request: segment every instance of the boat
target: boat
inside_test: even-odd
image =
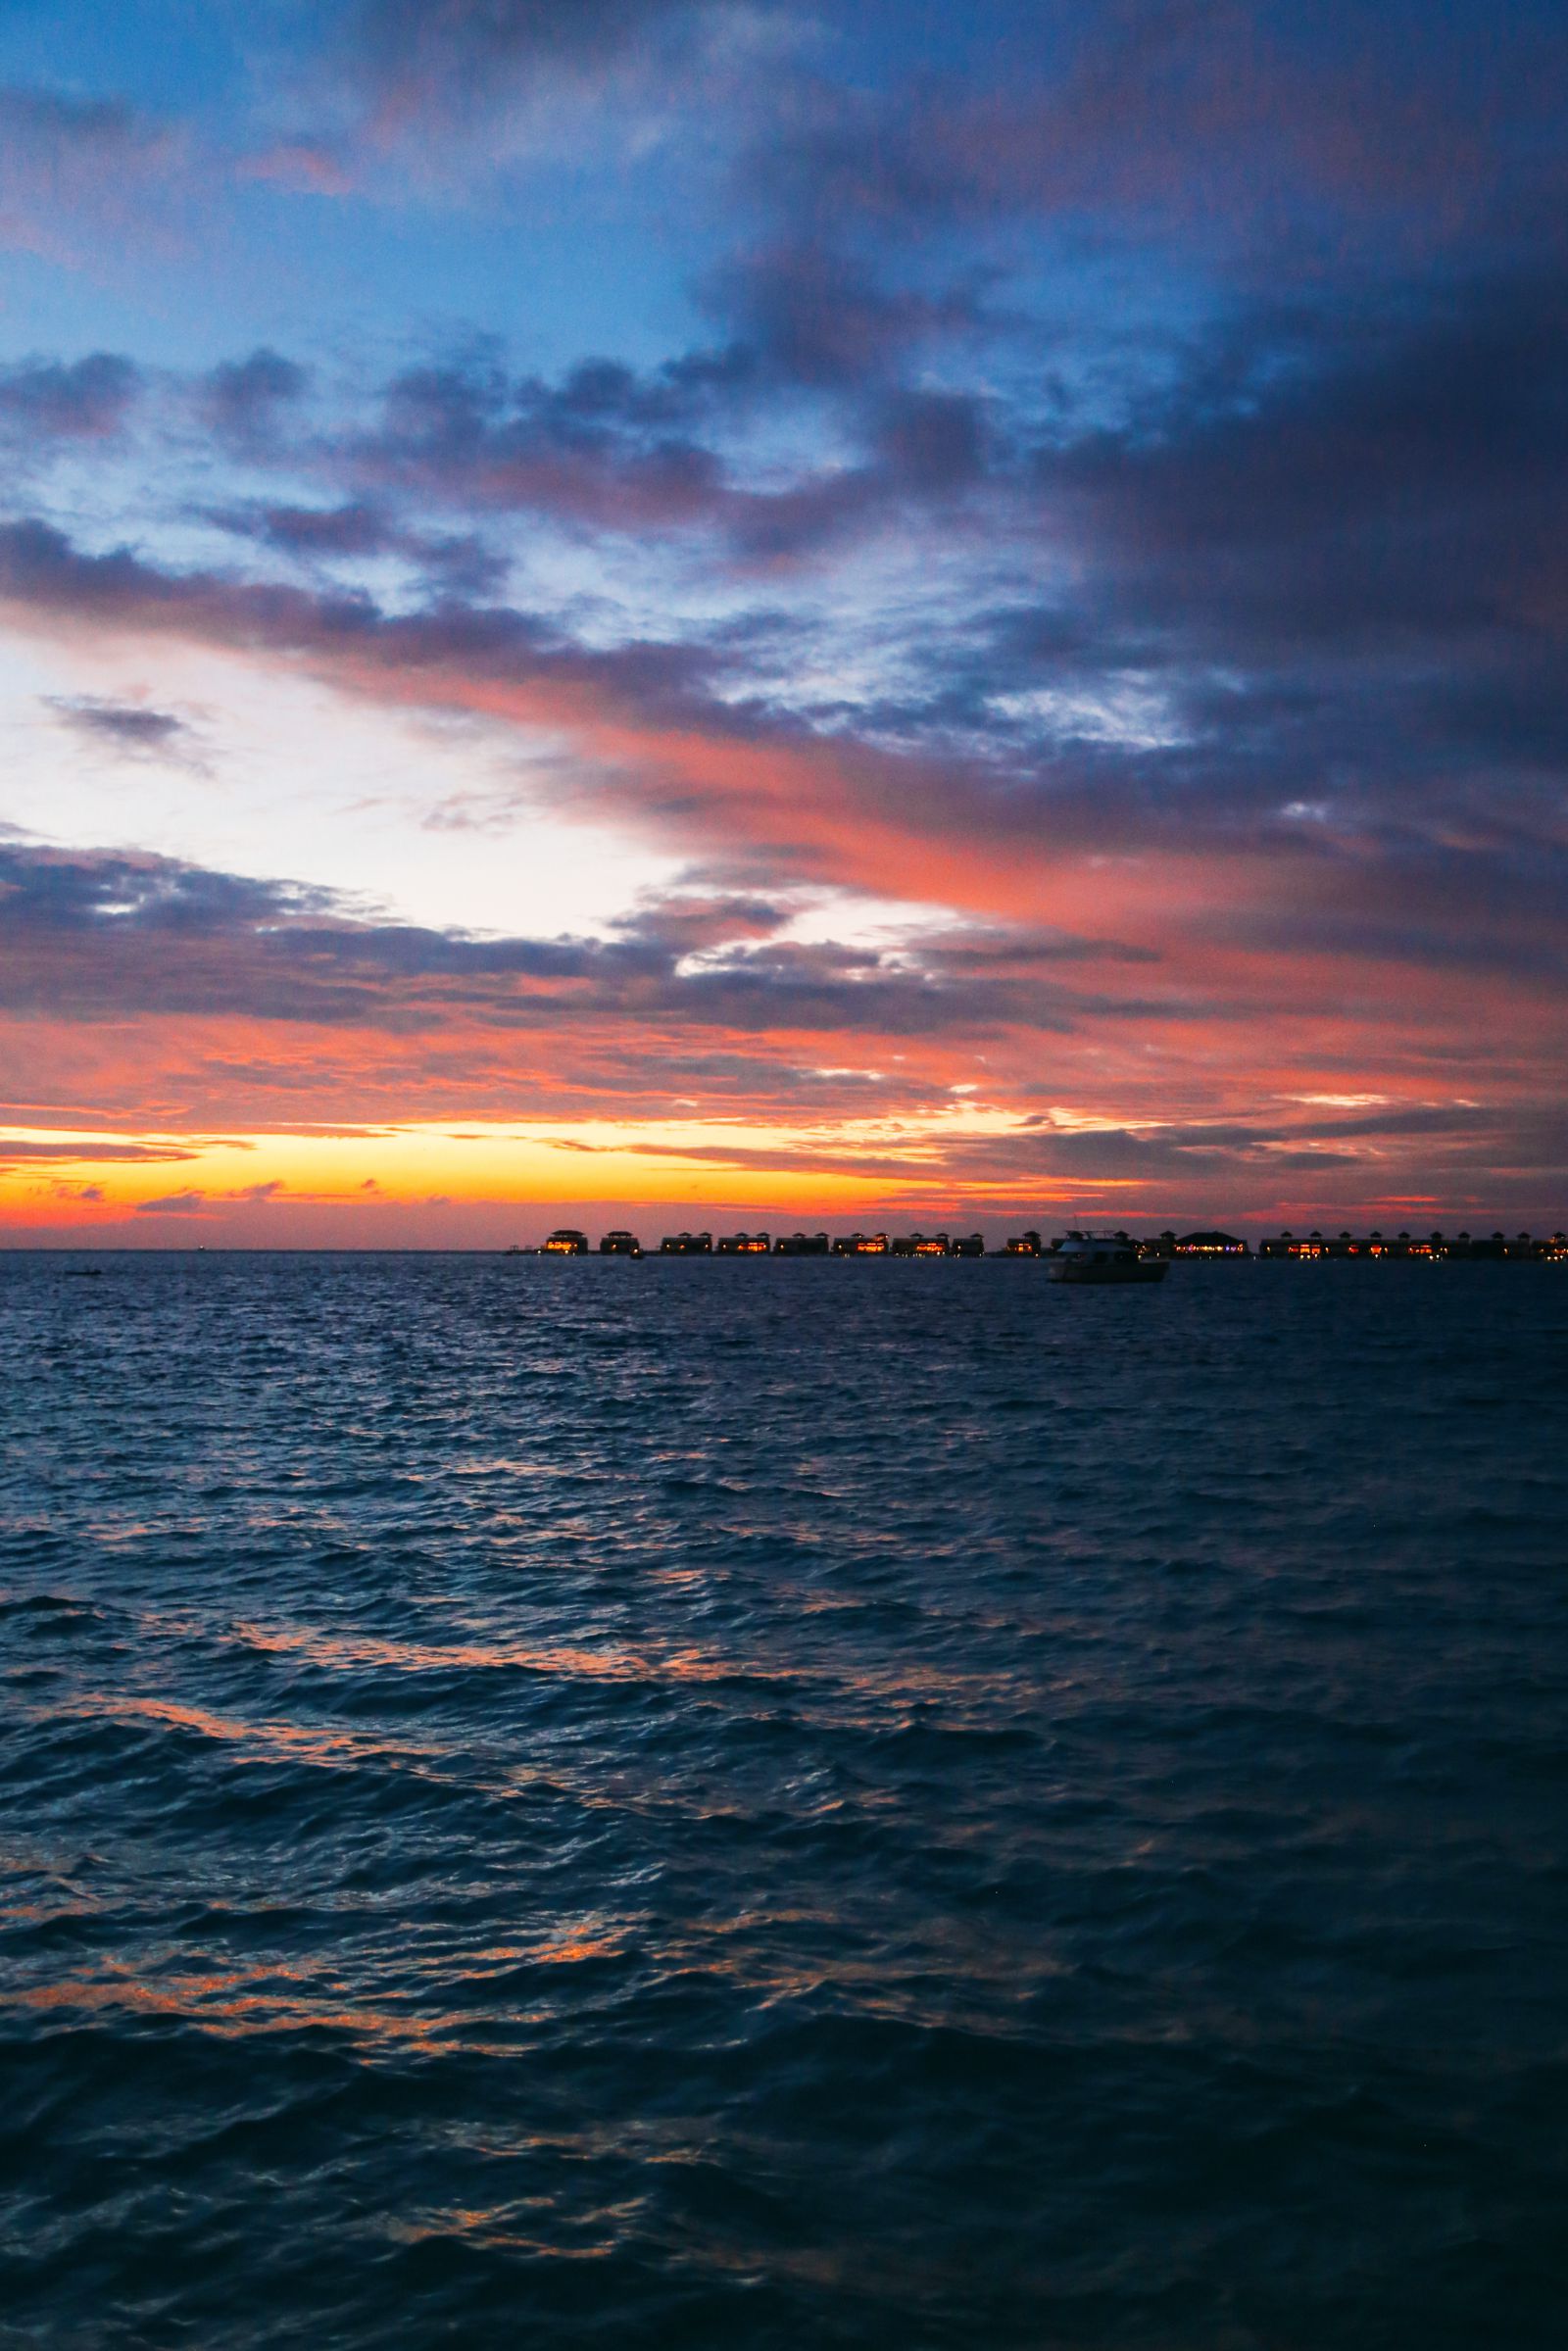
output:
[[[1093,1235],[1076,1232],[1070,1233],[1046,1255],[1047,1278],[1053,1282],[1077,1284],[1156,1283],[1165,1278],[1169,1261],[1161,1257],[1141,1255],[1136,1242],[1117,1236]]]

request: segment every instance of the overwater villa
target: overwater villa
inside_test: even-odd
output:
[[[1511,1238],[1498,1231],[1479,1238],[1464,1230],[1450,1237],[1439,1229],[1420,1237],[1403,1230],[1390,1237],[1377,1230],[1360,1237],[1347,1230],[1327,1237],[1316,1229],[1301,1237],[1288,1230],[1260,1242],[1258,1255],[1265,1258],[1364,1258],[1395,1259],[1568,1262],[1568,1235],[1556,1231],[1548,1238],[1537,1238],[1524,1231]]]
[[[1214,1228],[1179,1236],[1169,1230],[1142,1240],[1122,1231],[1096,1237],[1074,1230],[1047,1242],[1032,1228],[1010,1238],[997,1251],[987,1252],[982,1234],[855,1232],[845,1235],[798,1232],[773,1239],[767,1231],[743,1231],[714,1238],[708,1232],[682,1232],[661,1239],[660,1255],[881,1256],[980,1258],[989,1255],[1055,1259],[1067,1251],[1079,1257],[1087,1241],[1105,1250],[1132,1251],[1140,1260],[1164,1262],[1179,1256],[1248,1262],[1254,1253],[1244,1239]],[[1559,1230],[1546,1237],[1494,1231],[1489,1235],[1372,1231],[1360,1236],[1346,1230],[1328,1236],[1316,1228],[1300,1236],[1288,1229],[1258,1242],[1256,1255],[1267,1260],[1344,1258],[1557,1262],[1568,1263],[1568,1235]],[[588,1235],[574,1228],[557,1228],[538,1249],[512,1244],[505,1255],[583,1255],[591,1252]],[[640,1257],[645,1253],[636,1234],[613,1228],[597,1243],[599,1254]]]

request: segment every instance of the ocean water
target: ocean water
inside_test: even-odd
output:
[[[987,2351],[1528,2351],[1563,2340],[1568,1917],[1568,1267],[1178,1265],[1160,1290],[1056,1291],[1036,1265],[225,1255],[0,1257],[0,2341],[8,2346],[985,2346]]]

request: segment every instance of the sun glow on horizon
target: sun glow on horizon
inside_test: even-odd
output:
[[[166,1241],[209,1225],[263,1227],[267,1211],[328,1211],[332,1222],[372,1226],[382,1212],[444,1208],[552,1209],[586,1200],[703,1209],[710,1205],[768,1206],[805,1214],[852,1213],[864,1204],[930,1198],[1040,1199],[1070,1189],[1048,1182],[967,1184],[943,1172],[946,1147],[1025,1132],[1017,1114],[957,1102],[929,1115],[783,1123],[703,1116],[681,1121],[442,1122],[222,1135],[0,1129],[0,1224],[22,1232],[88,1234],[131,1221]]]

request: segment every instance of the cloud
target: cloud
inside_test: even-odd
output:
[[[707,13],[703,0],[442,0],[433,8],[417,0],[367,0],[357,15],[356,33],[376,69],[390,73],[487,77],[499,71],[523,69],[543,59],[600,57],[618,52],[662,24]]]
[[[825,941],[803,943],[779,936],[789,910],[748,899],[649,899],[607,937],[487,939],[365,917],[318,890],[223,874],[149,856],[59,851],[0,842],[0,890],[9,946],[0,998],[6,1009],[96,1021],[145,1015],[230,1014],[265,1021],[433,1033],[477,1021],[500,1028],[633,1023],[638,1029],[829,1032],[861,1029],[914,1037],[980,1032],[1002,1025],[1062,1029],[1097,1001],[1041,976],[1027,936],[1010,966],[1001,953],[977,969],[934,939],[894,952]]]
[[[494,117],[504,109],[614,94],[621,104],[664,92],[669,75],[705,75],[738,42],[746,48],[780,7],[780,0],[441,0],[433,8],[418,0],[362,0],[348,15],[338,52],[351,79],[363,81],[375,103],[375,126],[382,139],[416,122],[424,135]]]
[[[24,1165],[36,1161],[83,1162],[95,1165],[106,1162],[180,1162],[199,1156],[198,1150],[181,1144],[134,1141],[107,1142],[98,1137],[55,1138],[46,1141],[11,1138],[0,1134],[0,1165]]]
[[[335,528],[390,545],[384,496],[437,503],[482,517],[531,512],[573,529],[640,537],[704,532],[746,567],[760,556],[801,555],[878,528],[908,503],[939,510],[985,480],[992,456],[989,406],[971,395],[899,386],[896,367],[923,337],[939,340],[973,315],[967,302],[879,293],[868,279],[854,292],[820,262],[774,254],[746,265],[744,298],[730,282],[732,339],[639,371],[608,359],[580,361],[555,381],[512,374],[490,345],[399,371],[384,386],[374,417],[337,433],[326,464],[359,494],[338,508],[299,514],[300,543]],[[854,396],[844,423],[844,456],[760,480],[729,454],[727,443],[747,414],[803,386]]]
[[[0,366],[0,424],[13,451],[57,459],[0,528],[0,582],[11,622],[90,661],[108,639],[211,647],[396,711],[460,713],[487,744],[548,745],[557,807],[691,860],[684,885],[591,937],[486,939],[375,916],[326,893],[162,860],[18,848],[0,898],[19,1053],[65,1053],[112,1088],[114,1011],[174,1041],[160,1107],[209,1099],[425,1101],[779,1103],[975,1100],[1072,1104],[1073,1120],[1004,1139],[996,1181],[1176,1183],[1200,1162],[1257,1186],[1552,1162],[1542,1073],[1560,1062],[1568,946],[1568,59],[1553,11],[1250,4],[999,7],[972,39],[916,40],[901,19],[734,7],[387,1],[319,11],[225,147],[241,176],[393,200],[411,271],[455,228],[454,175],[519,234],[513,172],[570,156],[538,199],[659,218],[651,307],[597,308],[592,338],[571,341],[567,294],[528,324],[548,367],[458,326],[451,344],[364,345],[318,315],[299,321],[314,367],[265,341],[183,382],[88,345]],[[0,92],[0,194],[73,245],[120,200],[138,220],[178,164],[178,138],[124,106]],[[81,695],[53,707],[79,738],[143,759],[193,755],[178,709]],[[832,890],[945,908],[945,929],[821,939]],[[1389,1097],[1358,1111],[1256,1108],[1291,1090]],[[1480,1071],[1486,1110],[1458,1119],[1444,1104]]]
[[[64,724],[87,738],[127,758],[161,759],[187,765],[202,765],[196,751],[197,737],[189,724],[177,715],[138,704],[123,704],[87,696],[46,698],[47,705]]]
[[[208,509],[202,517],[222,529],[312,565],[384,557],[399,558],[414,567],[426,593],[436,598],[479,599],[496,597],[505,585],[510,563],[476,534],[421,530],[404,525],[379,507],[362,499],[327,507],[264,504]]]
[[[1115,945],[1089,943],[1094,984],[1082,985],[1081,942],[1004,927],[908,935],[886,946],[794,937],[790,904],[711,891],[647,898],[605,937],[480,938],[374,917],[316,889],[214,872],[167,859],[0,843],[0,1006],[59,1070],[99,1056],[122,1117],[190,1088],[269,1125],[326,1112],[496,1115],[610,1116],[625,1130],[620,1148],[761,1170],[845,1165],[897,1180],[922,1171],[968,1187],[1098,1189],[1134,1200],[1288,1201],[1442,1187],[1452,1193],[1557,1184],[1568,1174],[1568,1136],[1559,1107],[1531,1090],[1538,1046],[1489,1065],[1486,1101],[1411,1100],[1408,1071],[1422,1065],[1418,1027],[1348,1031],[1303,1025],[1294,1068],[1325,1069],[1339,1053],[1383,1053],[1388,1098],[1353,1110],[1295,1100],[1266,1120],[1244,1113],[1293,1066],[1279,1039],[1261,1075],[1254,1024],[1235,1025],[1235,1006],[1143,993],[1150,967],[1133,960],[1114,987]],[[0,1149],[0,1159],[87,1163],[199,1156],[203,1141],[108,1143],[74,1137]],[[637,1133],[638,1119],[714,1116],[808,1126],[787,1146],[719,1132],[682,1146]],[[1120,1093],[1133,1117],[1031,1110],[1027,1094],[1049,1064],[1063,1087]],[[1452,1006],[1424,1070],[1476,1080],[1451,1062]],[[133,1069],[117,1046],[129,1023],[141,1042]],[[244,1197],[270,1198],[283,1179],[264,1173]],[[176,1193],[182,1214],[215,1204]]]
[[[1190,614],[1188,642],[1221,639],[1230,652],[1274,657],[1305,638],[1313,656],[1337,644],[1353,655],[1411,635],[1467,643],[1473,659],[1482,631],[1535,619],[1559,626],[1567,609],[1560,533],[1568,492],[1559,459],[1568,409],[1568,260],[1563,265],[1448,287],[1394,318],[1258,308],[1236,321],[1120,430],[1053,441],[1035,461],[1041,499],[1076,505],[1110,579],[1144,626]],[[1495,648],[1514,661],[1527,645]]]
[[[135,1203],[133,1213],[139,1216],[188,1216],[201,1215],[207,1211],[207,1197],[202,1191],[191,1190],[145,1200]]]
[[[761,855],[775,872],[1019,916],[1172,956],[1183,926],[1201,922],[1180,960],[1252,964],[1294,942],[1299,969],[1332,954],[1546,978],[1561,967],[1563,857],[1541,780],[1542,745],[1520,737],[1503,686],[1534,687],[1542,744],[1562,740],[1552,715],[1549,610],[1533,632],[1430,614],[1423,643],[1415,612],[1389,645],[1352,633],[1338,652],[1300,630],[1254,643],[1229,630],[1226,581],[1195,574],[1152,495],[1143,538],[1125,536],[1119,516],[1128,477],[1152,472],[1176,512],[1186,511],[1188,470],[1213,472],[1217,425],[1183,421],[1180,388],[1154,454],[1102,436],[1052,460],[1054,480],[1088,515],[1099,567],[1082,564],[1070,630],[1017,608],[970,619],[954,666],[928,647],[922,698],[900,709],[837,707],[817,720],[748,685],[746,640],[725,629],[683,641],[583,645],[545,613],[447,601],[426,612],[388,613],[363,592],[315,591],[164,570],[125,550],[86,556],[41,520],[0,526],[0,594],[34,622],[154,630],[303,663],[360,693],[564,731],[575,741],[581,805],[603,807],[706,854]],[[999,669],[1052,701],[1095,705],[1134,665],[1167,697],[1172,719],[1144,738],[1000,725],[986,714]],[[1244,445],[1306,398],[1297,381],[1252,404],[1234,428]],[[1278,529],[1237,508],[1235,536],[1278,548]],[[1318,407],[1332,416],[1338,395],[1331,372]],[[1469,592],[1485,577],[1478,544]]]
[[[1287,255],[1297,268],[1359,269],[1391,244],[1413,260],[1467,234],[1498,240],[1538,232],[1564,185],[1560,143],[1568,77],[1550,8],[1430,10],[1396,1],[1375,12],[1339,0],[1305,14],[1277,0],[1127,0],[1092,11],[1047,0],[1000,16],[983,64],[964,74],[911,72],[878,84],[848,78],[800,83],[786,109],[760,131],[749,167],[754,182],[796,220],[913,236],[1020,216],[1041,226],[1238,260],[1263,283],[1268,260]]]
[[[73,363],[37,360],[0,367],[0,428],[28,444],[43,438],[68,441],[104,441],[121,432],[143,382],[138,369],[122,356],[98,351]]]
[[[314,51],[294,57],[288,98],[291,127],[246,166],[288,186],[337,193],[339,176],[403,203],[412,177],[422,189],[493,185],[547,159],[579,168],[589,155],[638,156],[657,146],[673,146],[700,122],[704,138],[726,139],[732,114],[750,112],[749,92],[760,64],[777,60],[812,28],[786,0],[332,0],[313,17]]]
[[[982,315],[974,293],[962,289],[933,294],[916,287],[889,285],[867,265],[829,241],[775,243],[729,263],[710,279],[709,300],[766,374],[789,383],[817,388],[863,387],[925,345],[948,341],[979,325]]]
[[[557,389],[536,380],[511,381],[492,358],[481,356],[405,370],[388,385],[376,427],[347,444],[344,461],[371,482],[431,494],[479,511],[536,509],[591,527],[626,530],[710,521],[720,489],[722,468],[713,454],[674,427],[681,404],[672,379],[638,386],[627,370],[579,369]]]
[[[106,234],[118,238],[131,231],[138,219],[145,234],[150,205],[160,185],[173,174],[182,151],[178,132],[116,98],[81,98],[33,86],[0,86],[0,244],[74,265],[92,257]]]
[[[198,411],[220,440],[245,454],[263,454],[286,415],[301,401],[310,386],[310,370],[268,346],[261,346],[243,360],[224,362],[214,367],[196,388]]]

